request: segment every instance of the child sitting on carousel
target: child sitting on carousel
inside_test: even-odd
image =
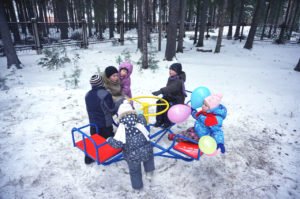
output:
[[[207,135],[212,136],[216,141],[217,145],[217,149],[220,149],[222,153],[225,153],[224,138],[222,127],[223,120],[225,119],[227,114],[227,110],[225,106],[220,103],[222,98],[222,94],[212,94],[204,99],[202,107],[200,111],[193,110],[192,113],[193,118],[196,119],[194,127],[192,127],[185,131],[179,134],[198,142],[200,137]],[[169,134],[168,138],[171,140],[174,138],[175,134]],[[185,141],[181,138],[176,141]]]

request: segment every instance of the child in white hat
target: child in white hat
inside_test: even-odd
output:
[[[119,125],[115,135],[113,138],[111,137],[106,140],[112,147],[117,148],[122,148],[123,152],[124,158],[128,164],[130,177],[132,186],[135,189],[141,189],[143,186],[141,167],[141,163],[143,163],[145,172],[151,172],[155,170],[154,162],[153,149],[149,137],[149,131],[144,127],[145,123],[142,123],[146,120],[140,120],[136,112],[132,107],[130,103],[126,99],[120,106],[118,111]]]

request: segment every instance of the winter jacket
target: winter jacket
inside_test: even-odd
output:
[[[120,80],[117,80],[117,82],[112,82],[109,78],[108,79],[104,73],[103,72],[102,77],[104,81],[104,86],[107,90],[108,91],[110,92],[113,98],[114,102],[118,102],[120,100],[124,99],[124,96],[122,92],[121,87]]]
[[[224,144],[224,135],[222,129],[222,125],[223,121],[226,117],[227,113],[227,111],[226,107],[221,104],[220,105],[213,109],[209,110],[206,112],[199,112],[199,116],[195,116],[193,112],[193,116],[196,120],[194,127],[194,128],[196,132],[199,137],[206,135],[209,135],[215,138],[216,141],[219,145],[219,143]]]
[[[127,69],[128,72],[126,77],[121,77],[120,75],[121,89],[123,94],[130,98],[132,97],[131,88],[131,79],[130,77],[132,73],[132,65],[130,64],[126,65],[123,66],[121,64],[119,67],[119,71],[124,68]]]
[[[181,73],[181,74],[171,77],[168,78],[167,86],[160,89],[163,95],[163,98],[170,102],[174,104],[184,104],[184,102],[186,95],[185,90],[184,83],[186,79],[186,76],[184,72]]]
[[[149,160],[149,158],[153,156],[153,148],[150,141],[148,141],[144,135],[136,126],[137,123],[141,123],[145,126],[144,120],[139,118],[136,114],[132,113],[131,113],[121,118],[119,122],[124,124],[125,126],[125,130],[126,142],[125,144],[111,137],[107,139],[107,141],[112,147],[117,148],[122,148],[123,150],[124,159],[128,162],[132,162],[137,163]]]
[[[85,97],[86,107],[88,114],[90,124],[91,123],[95,123],[99,128],[112,126],[113,122],[112,116],[116,113],[118,109],[118,105],[113,102],[112,95],[103,87],[92,87],[92,89],[87,93]]]

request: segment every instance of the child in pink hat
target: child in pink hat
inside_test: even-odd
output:
[[[216,140],[218,148],[220,148],[222,153],[225,153],[224,138],[222,127],[223,120],[225,119],[227,114],[227,110],[225,106],[221,104],[222,94],[212,94],[204,99],[204,102],[202,108],[199,112],[194,111],[192,114],[193,116],[196,120],[194,127],[194,129],[197,135],[201,138],[202,136],[209,135],[213,137]]]

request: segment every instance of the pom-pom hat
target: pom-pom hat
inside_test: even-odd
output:
[[[90,79],[90,84],[94,87],[98,87],[103,86],[103,80],[101,76],[97,74],[93,75]]]

